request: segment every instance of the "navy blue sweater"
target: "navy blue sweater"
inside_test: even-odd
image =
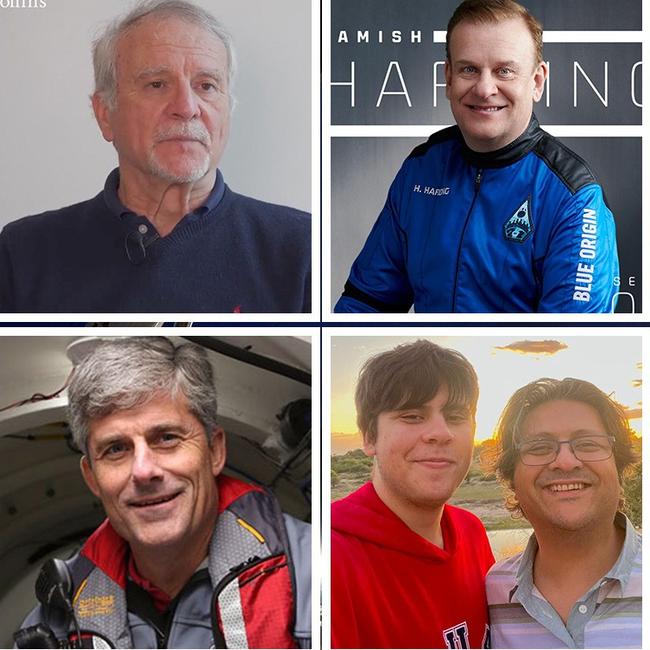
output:
[[[206,205],[183,218],[169,235],[160,239],[149,220],[125,209],[117,199],[118,174],[116,169],[108,178],[104,191],[89,201],[16,221],[7,225],[0,234],[0,312],[135,313],[145,312],[172,313],[280,312],[290,313],[310,311],[310,267],[311,255],[310,218],[308,214],[291,208],[266,203],[234,193],[224,184],[220,174]]]

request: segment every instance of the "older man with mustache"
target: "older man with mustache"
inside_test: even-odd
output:
[[[229,134],[234,56],[229,35],[211,13],[182,0],[146,0],[109,26],[94,44],[95,91],[91,102],[102,136],[118,150],[119,168],[110,173],[103,191],[90,201],[13,222],[0,233],[0,312],[298,312],[310,310],[310,222],[308,214],[286,207],[268,204],[231,192],[218,169]]]

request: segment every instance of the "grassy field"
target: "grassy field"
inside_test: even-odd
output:
[[[495,480],[478,480],[470,478],[462,483],[450,499],[450,503],[471,511],[480,518],[487,530],[497,530],[519,528],[528,528],[530,525],[528,521],[522,517],[514,518],[504,505],[504,488]]]
[[[504,506],[504,494],[502,486],[494,479],[487,479],[473,466],[465,480],[452,496],[450,503],[466,509],[477,515],[483,522],[487,530],[498,530],[529,527],[529,523],[524,518],[513,518]],[[359,449],[341,456],[332,456],[332,500],[340,499],[350,493],[369,480],[372,461],[364,455]]]

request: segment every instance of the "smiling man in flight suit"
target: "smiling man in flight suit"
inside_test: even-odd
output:
[[[387,201],[351,271],[343,293],[335,307],[335,312],[407,312],[412,306],[416,312],[611,312],[615,306],[619,270],[614,221],[599,184],[585,162],[539,126],[532,107],[541,98],[549,70],[542,57],[542,27],[523,6],[511,0],[466,0],[456,9],[447,28],[446,93],[457,125],[433,134],[427,142],[415,148],[403,164],[389,190]]]

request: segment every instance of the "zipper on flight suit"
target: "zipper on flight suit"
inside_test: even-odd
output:
[[[452,306],[451,311],[452,313],[456,312],[456,302],[457,286],[460,263],[460,256],[464,238],[471,214],[477,198],[482,178],[483,170],[479,168],[474,179],[474,194],[468,211],[466,215],[458,246],[456,266],[452,297]]]

